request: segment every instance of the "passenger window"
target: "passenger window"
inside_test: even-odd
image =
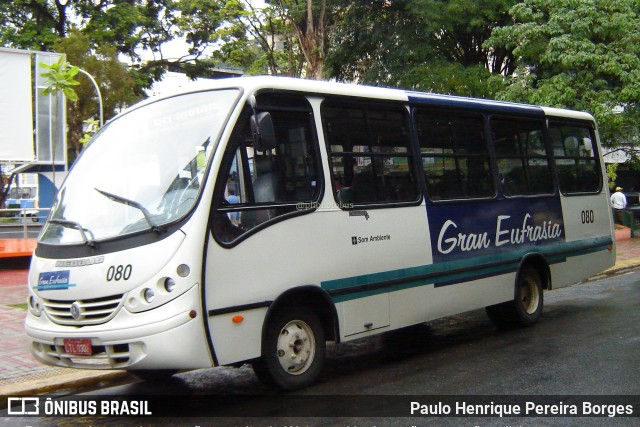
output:
[[[508,196],[542,194],[549,194],[554,192],[554,186],[544,136],[544,122],[536,120],[491,118],[491,125],[496,154],[499,177],[503,193]]]
[[[344,207],[361,204],[386,203],[416,201],[418,197],[418,188],[411,149],[407,112],[403,107],[390,108],[386,106],[375,107],[358,104],[345,104],[332,100],[328,100],[323,103],[323,119],[330,160],[334,193],[338,202]]]
[[[557,124],[551,123],[550,132],[553,144],[553,152],[558,173],[560,190],[564,193],[597,192],[601,190],[601,181],[600,170],[596,153],[595,142],[592,131],[589,127],[565,124]]]
[[[495,193],[485,135],[483,117],[479,115],[468,115],[418,110],[415,115],[423,168],[427,184],[427,192],[431,200],[445,200],[450,199],[492,197]]]
[[[250,121],[253,113],[248,107],[236,127],[224,158],[218,182],[224,184],[217,187],[213,229],[215,237],[223,243],[230,242],[271,219],[312,210],[319,197],[320,187],[317,144],[313,132],[311,109],[304,99],[279,95],[258,97],[258,113],[269,112],[276,140],[271,147],[262,142],[256,142]]]

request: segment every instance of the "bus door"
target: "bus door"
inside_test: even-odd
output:
[[[432,263],[426,214],[419,189],[416,161],[412,147],[408,113],[404,105],[390,103],[354,102],[328,98],[321,105],[324,134],[328,155],[331,194],[327,193],[324,204],[326,208],[335,205],[327,214],[331,219],[331,228],[326,231],[334,236],[335,268],[322,286],[338,305],[342,339],[356,338],[364,335],[419,322],[424,314],[427,301],[422,293],[429,282],[418,278],[422,267]]]

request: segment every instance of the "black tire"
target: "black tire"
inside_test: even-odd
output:
[[[136,370],[129,372],[142,380],[150,382],[157,382],[167,380],[171,378],[175,374],[179,371],[177,370],[162,369],[158,370]]]
[[[287,391],[300,389],[308,386],[316,381],[321,371],[324,360],[326,344],[324,338],[324,331],[318,318],[313,312],[300,310],[285,311],[281,310],[274,314],[267,325],[262,345],[262,357],[252,363],[253,370],[261,381],[276,388]]]
[[[501,327],[520,326],[530,326],[536,323],[539,319],[541,315],[543,306],[543,295],[542,280],[537,270],[530,266],[525,266],[519,272],[514,294],[514,300],[492,306],[486,307],[486,311],[489,318],[497,325]]]

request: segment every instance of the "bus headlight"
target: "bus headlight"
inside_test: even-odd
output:
[[[171,292],[175,289],[176,284],[175,280],[169,277],[164,280],[164,287],[166,291],[170,293]]]
[[[153,290],[149,288],[146,288],[143,293],[145,301],[148,303],[152,303],[155,297],[155,294]]]
[[[28,299],[28,304],[29,310],[34,316],[39,317],[41,314],[42,310],[42,306],[39,298],[33,295],[30,295]]]

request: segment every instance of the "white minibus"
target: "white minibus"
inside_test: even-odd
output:
[[[259,378],[283,390],[306,387],[317,379],[323,363],[326,341],[345,342],[484,307],[492,320],[500,325],[531,325],[541,317],[544,291],[569,286],[615,264],[612,217],[596,124],[588,113],[518,104],[353,85],[273,77],[244,77],[222,80],[185,92],[146,100],[121,113],[102,128],[76,162],[62,186],[42,232],[30,265],[27,328],[32,354],[45,364],[73,368],[129,370],[143,378],[173,374],[179,370],[251,363]]]

